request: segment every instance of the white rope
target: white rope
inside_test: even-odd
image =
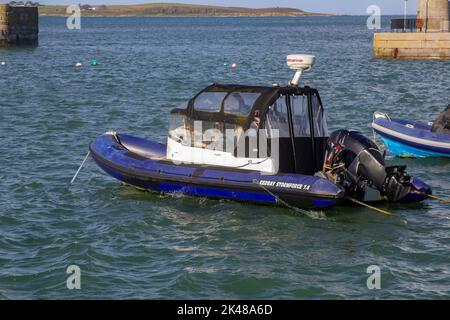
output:
[[[90,154],[90,152],[89,150],[85,157],[80,166],[73,177],[70,183],[73,184],[73,183],[77,177],[84,164],[87,160]]]
[[[259,186],[265,191],[269,194],[274,197],[277,202],[290,209],[296,212],[304,214],[312,218],[321,218],[315,215],[314,216],[314,212],[306,210],[296,207],[290,205],[286,202],[278,197],[278,196],[274,194],[264,186],[258,183],[257,180],[254,180],[253,183]]]

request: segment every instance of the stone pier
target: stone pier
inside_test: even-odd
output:
[[[378,58],[407,59],[434,59],[445,60],[450,59],[450,33],[439,32],[435,33],[378,33],[374,35],[374,56]]]
[[[402,32],[376,33],[374,36],[374,43],[373,54],[375,58],[410,59],[419,59],[424,60],[429,59],[450,60],[450,13],[448,0],[418,0],[417,9],[417,19],[412,21],[415,25],[415,29],[410,30],[414,32]]]
[[[22,6],[12,6],[5,4],[0,4],[0,46],[27,45],[31,45],[33,46],[38,45],[38,34],[39,30],[38,25],[38,7]]]

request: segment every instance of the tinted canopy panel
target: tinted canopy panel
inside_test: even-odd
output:
[[[250,114],[254,104],[256,100],[260,97],[261,93],[239,92],[233,92],[228,95],[224,102],[224,112],[230,114],[245,116]]]
[[[194,109],[199,111],[218,112],[221,110],[222,102],[227,95],[227,93],[225,92],[202,92],[195,100],[194,105]]]

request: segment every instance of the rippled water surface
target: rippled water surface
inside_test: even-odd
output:
[[[365,28],[365,17],[298,18],[84,18],[81,31],[68,31],[64,18],[43,17],[40,21],[40,44],[38,48],[0,49],[0,60],[7,62],[0,66],[1,106],[0,145],[0,298],[12,299],[133,298],[280,298],[309,299],[332,298],[450,298],[450,212],[448,204],[432,201],[411,205],[391,205],[382,207],[399,215],[387,217],[362,208],[339,207],[325,212],[325,219],[314,219],[282,209],[186,197],[163,197],[137,191],[123,186],[97,168],[93,161],[87,162],[74,185],[69,184],[92,139],[108,130],[130,133],[163,142],[165,138],[169,110],[209,83],[216,82],[270,85],[275,82],[286,83],[293,74],[285,65],[285,54],[298,52],[313,53],[318,59],[315,67],[305,78],[320,90],[328,114],[330,129],[353,128],[370,135],[371,114],[378,109],[394,115],[412,119],[432,120],[450,100],[449,90],[450,62],[377,61],[371,58],[371,32]],[[395,160],[391,163],[406,163],[409,171],[431,184],[436,194],[449,195],[450,160]],[[366,268],[371,265],[381,266],[382,290],[371,291],[366,288]],[[73,263],[81,268],[81,290],[67,290],[66,285],[66,268]],[[238,68],[231,72],[223,63],[238,63]],[[98,60],[98,66],[89,66],[91,59]],[[85,64],[80,68],[73,68],[76,61]]]

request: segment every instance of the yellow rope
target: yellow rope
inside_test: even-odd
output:
[[[370,209],[386,215],[394,215],[394,214],[384,210],[374,207],[363,202],[350,197],[348,197],[346,198],[353,202],[362,206],[366,207]]]
[[[416,194],[424,195],[424,196],[434,199],[448,203],[450,203],[450,200],[442,198],[443,197],[440,197],[433,195],[418,191],[415,191]]]
[[[150,190],[139,187],[123,182],[122,183],[123,187],[124,186],[133,188],[140,191],[147,192]]]
[[[436,196],[423,193],[420,194],[422,194],[427,196],[427,197],[442,201],[448,203],[450,203],[450,200],[449,200]]]

